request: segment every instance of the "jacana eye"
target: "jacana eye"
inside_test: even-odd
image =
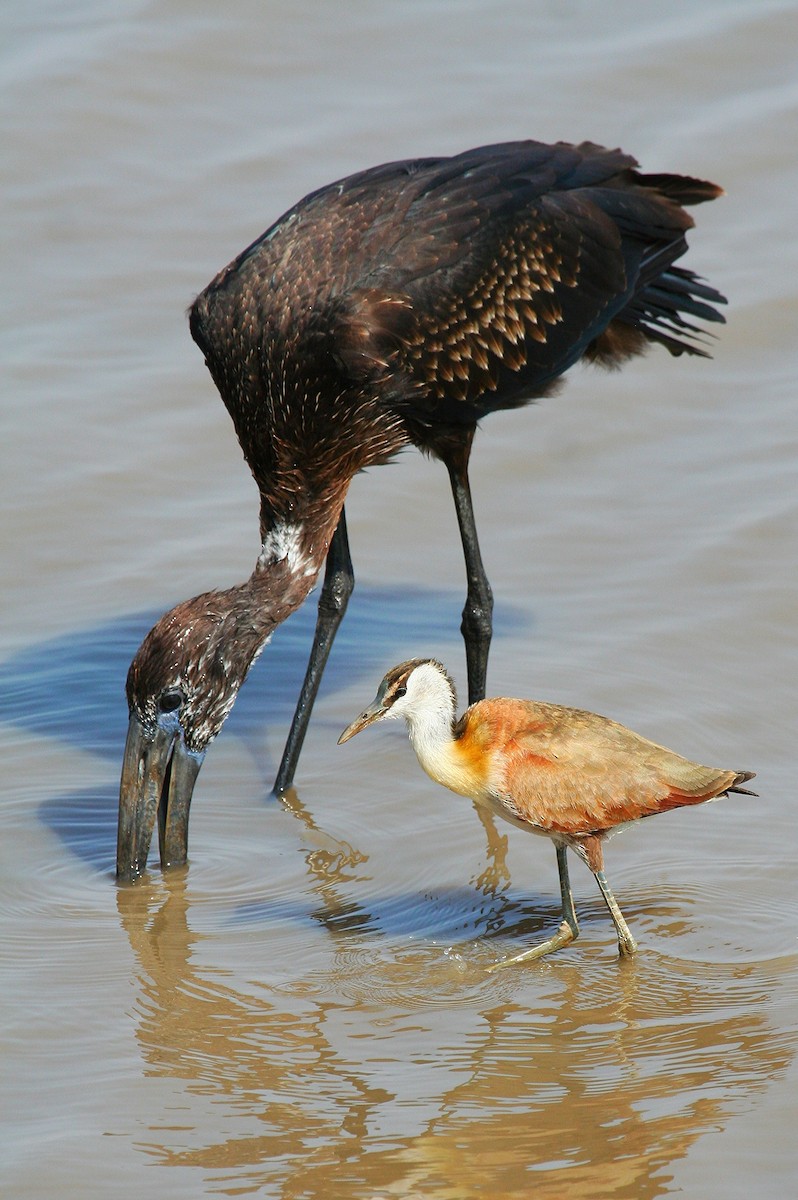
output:
[[[400,698],[406,695],[407,690],[406,686],[402,685],[402,686],[397,687],[394,694],[395,698]]]
[[[173,689],[163,693],[159,699],[158,703],[159,711],[163,713],[168,713],[173,712],[180,708],[184,701],[185,697],[182,691],[178,689]]]

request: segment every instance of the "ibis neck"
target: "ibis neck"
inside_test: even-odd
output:
[[[340,519],[349,480],[345,477],[319,495],[300,486],[292,504],[277,508],[267,495],[261,494],[261,536],[262,546],[255,572],[276,569],[281,566],[298,582],[307,580],[307,591],[311,588],[325,560],[329,546]]]
[[[263,565],[259,562],[249,579],[226,590],[209,593],[197,600],[206,604],[204,616],[214,633],[214,640],[223,648],[231,678],[244,678],[277,627],[301,605],[313,585],[315,577],[292,572],[284,561]]]
[[[276,628],[304,602],[314,585],[327,553],[329,539],[323,530],[309,530],[302,524],[276,523],[264,534],[261,552],[249,579],[223,593],[217,593],[230,627],[228,643],[240,648],[241,655],[253,663]]]
[[[163,619],[172,631],[187,623],[198,629],[203,626],[206,644],[216,646],[231,686],[226,692],[231,706],[238,688],[276,628],[304,602],[313,587],[324,560],[340,511],[339,507],[326,515],[326,521],[310,525],[275,521],[264,533],[261,552],[252,575],[242,583],[222,591],[209,592],[175,609]]]
[[[303,538],[301,529],[285,526],[276,528],[267,535],[252,575],[241,587],[254,623],[262,628],[267,636],[304,602],[314,585],[326,555],[327,542],[319,544],[317,553],[311,552]]]

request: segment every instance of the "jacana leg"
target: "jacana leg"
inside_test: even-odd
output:
[[[631,933],[611,890],[603,870],[593,872],[615,925],[618,937],[619,947],[619,953],[623,956],[631,956],[637,951],[637,945]]]
[[[557,934],[521,953],[503,960],[486,969],[489,974],[501,968],[511,965],[540,958],[569,944],[579,936],[579,929],[573,903],[566,854],[567,850],[566,846],[557,846],[556,850],[561,896],[561,923]]]
[[[561,914],[562,916],[561,931],[565,925],[571,930],[573,941],[579,937],[579,929],[574,907],[570,882],[567,860],[567,847],[563,845],[556,845],[556,852],[562,904]]]
[[[326,663],[336,634],[345,613],[349,598],[354,588],[354,574],[350,555],[344,509],[328,549],[324,581],[319,599],[317,623],[306,673],[274,786],[274,793],[279,796],[286,791],[292,784],[313,707]]]
[[[467,440],[456,452],[450,452],[444,459],[449,475],[465,559],[467,579],[467,597],[462,616],[461,630],[465,643],[470,705],[485,698],[488,655],[492,636],[493,595],[484,568],[478,542],[468,475],[468,464],[473,434],[472,430]]]

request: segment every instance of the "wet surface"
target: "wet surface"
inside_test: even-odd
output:
[[[785,1197],[793,1186],[798,999],[793,785],[796,697],[798,265],[793,234],[796,9],[783,3],[672,3],[666,12],[625,3],[401,5],[273,5],[89,4],[8,11],[0,65],[8,201],[1,243],[9,286],[2,295],[4,624],[0,662],[0,883],[4,1134],[0,1158],[9,1196],[132,1196],[467,1197]],[[650,170],[676,170],[717,180],[728,196],[698,210],[688,262],[731,299],[711,362],[671,358],[659,348],[614,376],[576,369],[558,398],[484,421],[472,459],[477,517],[498,611],[489,690],[591,707],[695,759],[757,772],[758,799],[740,796],[657,819],[609,843],[606,871],[642,951],[633,962],[618,962],[612,925],[589,873],[572,864],[580,941],[549,960],[489,976],[484,968],[554,929],[559,908],[555,856],[548,843],[505,826],[489,840],[469,803],[434,787],[421,773],[400,729],[374,730],[339,750],[334,743],[393,663],[422,653],[441,657],[466,691],[459,626],[464,574],[444,469],[412,453],[355,481],[347,506],[357,588],[332,656],[295,785],[283,804],[269,795],[313,631],[313,601],[281,628],[255,668],[203,769],[193,803],[189,867],[118,890],[113,879],[118,778],[127,720],[122,686],[130,657],[153,620],[178,599],[246,577],[257,554],[257,499],[223,408],[187,331],[184,309],[217,270],[307,190],[366,165],[523,136],[620,143]]]

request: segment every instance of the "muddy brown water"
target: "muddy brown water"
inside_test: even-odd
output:
[[[793,3],[720,0],[665,5],[507,2],[206,4],[43,2],[4,10],[0,72],[4,150],[3,425],[0,872],[3,1192],[10,1197],[404,1197],[784,1197],[794,1190],[797,994],[795,811],[798,289],[795,228],[798,11]],[[226,415],[188,332],[183,311],[212,274],[309,189],[369,164],[523,136],[620,143],[650,170],[680,170],[722,182],[728,197],[699,209],[688,262],[730,296],[729,319],[708,361],[674,360],[658,349],[615,376],[576,369],[558,398],[486,421],[475,446],[473,484],[484,553],[498,604],[489,690],[589,706],[702,761],[756,770],[759,793],[662,817],[610,843],[607,872],[642,949],[635,962],[618,963],[611,924],[589,874],[573,863],[580,942],[550,960],[488,978],[483,967],[551,929],[557,917],[557,874],[551,846],[507,827],[491,858],[472,806],[429,783],[399,730],[375,729],[339,751],[336,736],[372,696],[383,671],[407,656],[434,653],[465,683],[459,624],[464,575],[444,470],[412,453],[355,481],[347,510],[358,586],[330,666],[292,795],[283,806],[267,797],[313,629],[311,604],[282,628],[257,666],[204,767],[194,801],[189,868],[118,891],[112,877],[126,666],[144,631],[175,600],[246,577],[257,553],[257,500]]]

